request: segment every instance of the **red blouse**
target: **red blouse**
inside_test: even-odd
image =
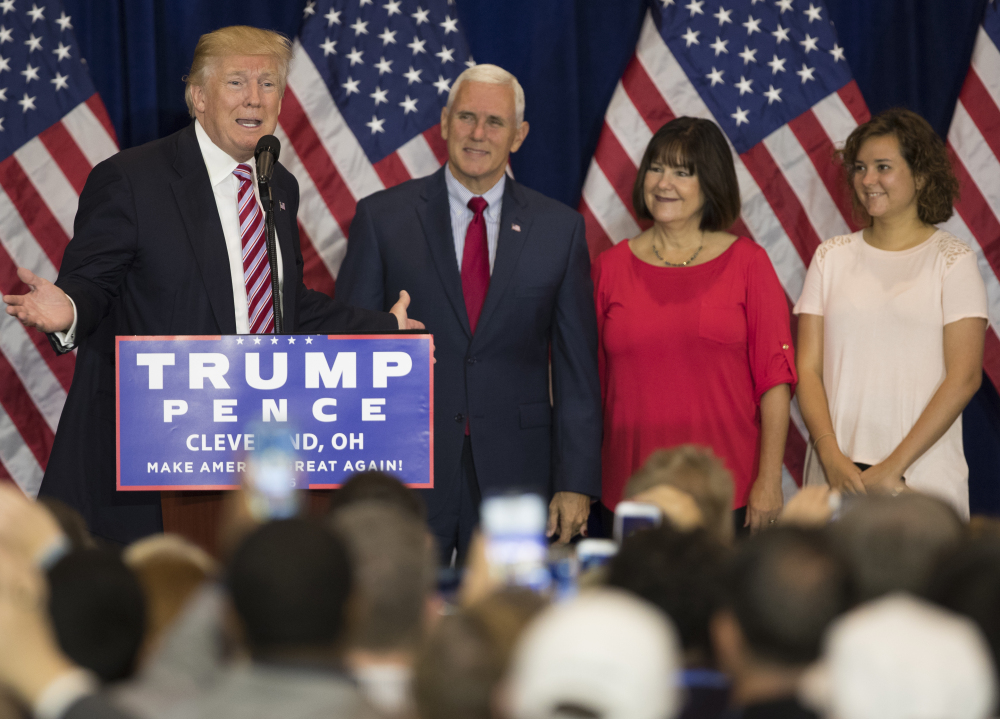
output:
[[[602,502],[612,510],[620,500],[627,479],[656,449],[691,443],[710,447],[732,473],[735,485],[734,508],[745,506],[758,469],[760,425],[759,400],[768,389],[786,382],[793,389],[797,380],[786,296],[764,249],[742,236],[717,258],[689,268],[655,267],[635,257],[626,240],[602,253],[593,265],[604,420]]]

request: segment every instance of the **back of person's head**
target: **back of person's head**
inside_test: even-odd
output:
[[[964,526],[957,515],[947,504],[929,496],[912,492],[893,497],[875,496],[853,498],[845,508],[841,519],[830,526],[834,547],[848,563],[859,600],[864,601],[895,591],[906,591],[916,594],[924,593],[931,573],[941,554],[960,540]]]
[[[337,650],[342,640],[345,626],[345,607],[351,588],[351,571],[347,552],[341,540],[320,523],[304,519],[288,519],[265,524],[249,535],[235,551],[229,562],[226,581],[233,605],[241,621],[251,655],[258,658],[304,650]]]
[[[687,444],[670,449],[657,450],[651,454],[643,466],[632,475],[624,489],[623,498],[631,499],[658,485],[669,485],[689,494],[694,498],[704,519],[706,530],[724,543],[729,543],[733,535],[732,509],[733,481],[730,473],[709,448]]]
[[[732,557],[728,574],[725,606],[735,619],[750,654],[757,661],[789,667],[804,666],[818,657],[824,631],[836,617],[849,608],[852,595],[847,568],[830,548],[824,535],[820,531],[786,527],[777,527],[757,534],[742,543]]]
[[[92,671],[105,682],[126,678],[133,672],[144,633],[145,613],[143,594],[137,578],[116,553],[108,550],[88,549],[70,552],[54,565],[48,575],[50,592],[49,607],[58,643],[67,656],[79,665]]]
[[[422,522],[426,521],[427,515],[426,505],[418,493],[406,486],[398,479],[388,474],[374,470],[355,474],[338,489],[333,491],[328,511],[332,513],[350,504],[361,502],[377,501],[393,505],[415,517]]]
[[[720,601],[727,550],[706,531],[680,532],[666,526],[639,532],[627,538],[610,564],[607,584],[633,593],[658,607],[670,616],[678,630],[683,648],[693,663],[710,664],[711,653],[709,622]]]
[[[330,525],[344,541],[349,551],[354,572],[354,605],[348,633],[349,648],[373,651],[414,650],[422,636],[428,600],[434,591],[436,572],[436,550],[423,522],[397,506],[379,501],[366,501],[344,505],[328,516]]]
[[[544,719],[560,717],[599,717],[603,719],[672,719],[680,709],[680,697],[675,676],[681,668],[680,647],[670,620],[652,605],[618,589],[598,589],[580,595],[575,599],[548,608],[529,626],[516,649],[507,675],[504,701],[511,719]]]
[[[98,546],[90,533],[85,520],[80,512],[64,502],[58,499],[43,496],[38,498],[37,502],[45,507],[53,515],[73,549],[91,549]]]
[[[823,660],[808,671],[803,681],[802,694],[806,702],[826,716],[840,719],[985,719],[996,705],[996,686],[989,650],[975,625],[969,620],[906,594],[898,592],[862,605],[834,622],[824,643]]]
[[[504,668],[508,665],[517,642],[531,621],[548,606],[548,602],[539,594],[525,587],[507,586],[496,590],[475,602],[466,609],[466,613],[477,621],[492,643]]]

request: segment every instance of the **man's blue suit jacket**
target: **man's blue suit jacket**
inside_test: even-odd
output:
[[[458,478],[466,418],[470,419],[472,448],[477,478],[483,492],[523,489],[544,494],[565,490],[600,496],[601,399],[597,360],[597,336],[589,256],[582,217],[564,205],[507,179],[503,199],[498,244],[489,287],[474,337],[470,332],[451,226],[448,195],[443,168],[431,176],[406,182],[361,200],[351,227],[347,254],[337,279],[337,298],[368,310],[391,307],[401,290],[408,290],[412,300],[408,315],[423,322],[434,337],[437,361],[434,376],[434,435],[435,489],[426,494],[431,521]]]

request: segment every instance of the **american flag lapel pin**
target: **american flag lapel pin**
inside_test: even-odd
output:
[[[519,225],[519,224],[514,223],[516,224],[512,224],[512,230],[516,232],[521,232],[521,229]]]
[[[286,208],[285,204],[283,201],[279,201],[279,206],[281,210],[285,210]]]

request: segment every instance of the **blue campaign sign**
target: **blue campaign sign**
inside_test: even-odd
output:
[[[289,476],[298,488],[329,488],[338,486],[356,471],[378,469],[393,474],[412,487],[433,487],[433,385],[431,336],[424,334],[334,336],[314,335],[255,335],[162,337],[121,336],[116,338],[118,490],[232,489],[239,485],[241,475],[262,445],[282,447]]]

